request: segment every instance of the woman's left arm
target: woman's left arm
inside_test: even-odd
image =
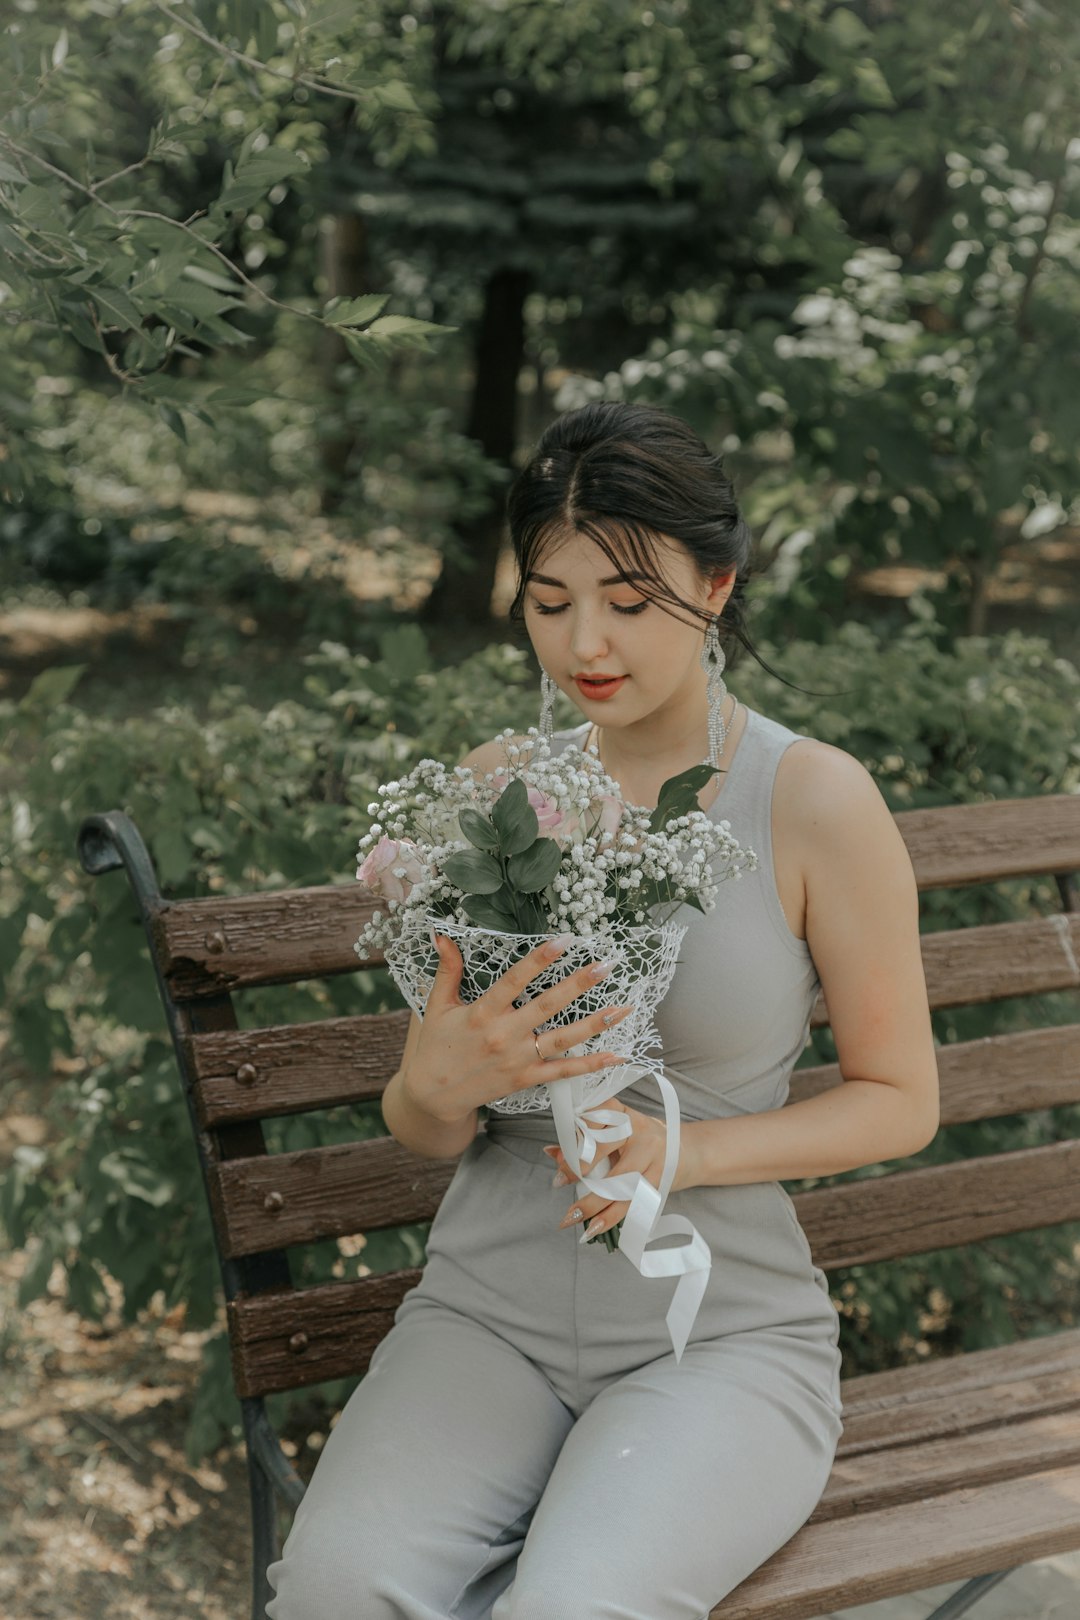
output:
[[[825,1176],[917,1152],[933,1139],[939,1124],[938,1074],[920,947],[917,886],[906,846],[873,778],[854,756],[816,741],[789,749],[778,770],[774,798],[774,842],[794,849],[805,880],[807,940],[820,977],[843,1083],[813,1097],[770,1111],[685,1125],[681,1185],[719,1185]]]
[[[793,851],[805,883],[807,941],[821,980],[843,1082],[810,1098],[764,1112],[682,1123],[679,1161],[672,1189],[826,1176],[920,1151],[932,1140],[939,1126],[938,1074],[920,946],[917,885],[905,844],[873,778],[852,755],[811,739],[786,751],[775,779],[773,813],[774,846]],[[633,1136],[612,1161],[616,1171],[638,1170],[658,1187],[664,1160],[665,1126],[614,1098],[604,1105],[631,1115]],[[616,1225],[630,1206],[589,1195],[573,1205],[561,1225],[589,1219],[596,1233]],[[557,1147],[549,1151],[566,1178],[571,1179]]]

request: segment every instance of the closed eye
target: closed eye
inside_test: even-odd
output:
[[[611,604],[615,612],[627,615],[636,615],[644,611],[650,604],[646,601],[630,606],[622,606],[615,604]],[[563,604],[556,606],[546,606],[534,601],[533,606],[537,612],[543,615],[560,614],[569,604]]]

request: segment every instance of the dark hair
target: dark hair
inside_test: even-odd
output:
[[[747,634],[744,617],[745,587],[752,570],[752,538],[721,460],[680,417],[657,406],[619,402],[596,402],[565,413],[550,424],[509,490],[507,508],[512,545],[519,572],[519,586],[508,611],[512,622],[522,621],[525,584],[548,541],[562,532],[584,534],[596,542],[617,568],[640,570],[647,577],[640,587],[650,600],[683,608],[707,626],[714,615],[694,603],[684,602],[663,579],[657,564],[657,540],[662,534],[682,543],[705,579],[736,568],[736,581],[719,621],[721,639],[734,638],[762,663]]]

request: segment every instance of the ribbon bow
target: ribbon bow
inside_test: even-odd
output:
[[[662,1071],[636,1061],[614,1069],[607,1095],[612,1096],[645,1075],[657,1081],[664,1107],[666,1131],[665,1159],[659,1189],[637,1171],[608,1176],[610,1157],[605,1155],[586,1172],[581,1169],[581,1159],[591,1160],[601,1145],[610,1147],[632,1135],[632,1124],[624,1112],[602,1109],[606,1096],[587,1106],[583,1100],[583,1076],[547,1083],[553,1117],[563,1157],[578,1178],[579,1186],[608,1200],[631,1203],[620,1233],[619,1252],[625,1255],[643,1277],[675,1277],[679,1280],[665,1319],[677,1364],[680,1360],[706,1290],[712,1262],[708,1246],[688,1218],[662,1214],[679,1163],[680,1119],[677,1094]],[[676,1247],[649,1250],[650,1243],[671,1236],[684,1236],[688,1241]]]

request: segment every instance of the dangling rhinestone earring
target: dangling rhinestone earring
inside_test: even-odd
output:
[[[541,706],[538,729],[540,736],[550,742],[553,735],[553,709],[555,698],[559,688],[552,678],[542,668],[541,673]]]
[[[719,628],[720,620],[718,616],[712,619],[706,633],[700,661],[707,674],[709,754],[707,762],[714,771],[719,769],[719,761],[725,745],[727,731],[722,713],[722,706],[728,692],[723,678],[726,657],[719,639]]]

